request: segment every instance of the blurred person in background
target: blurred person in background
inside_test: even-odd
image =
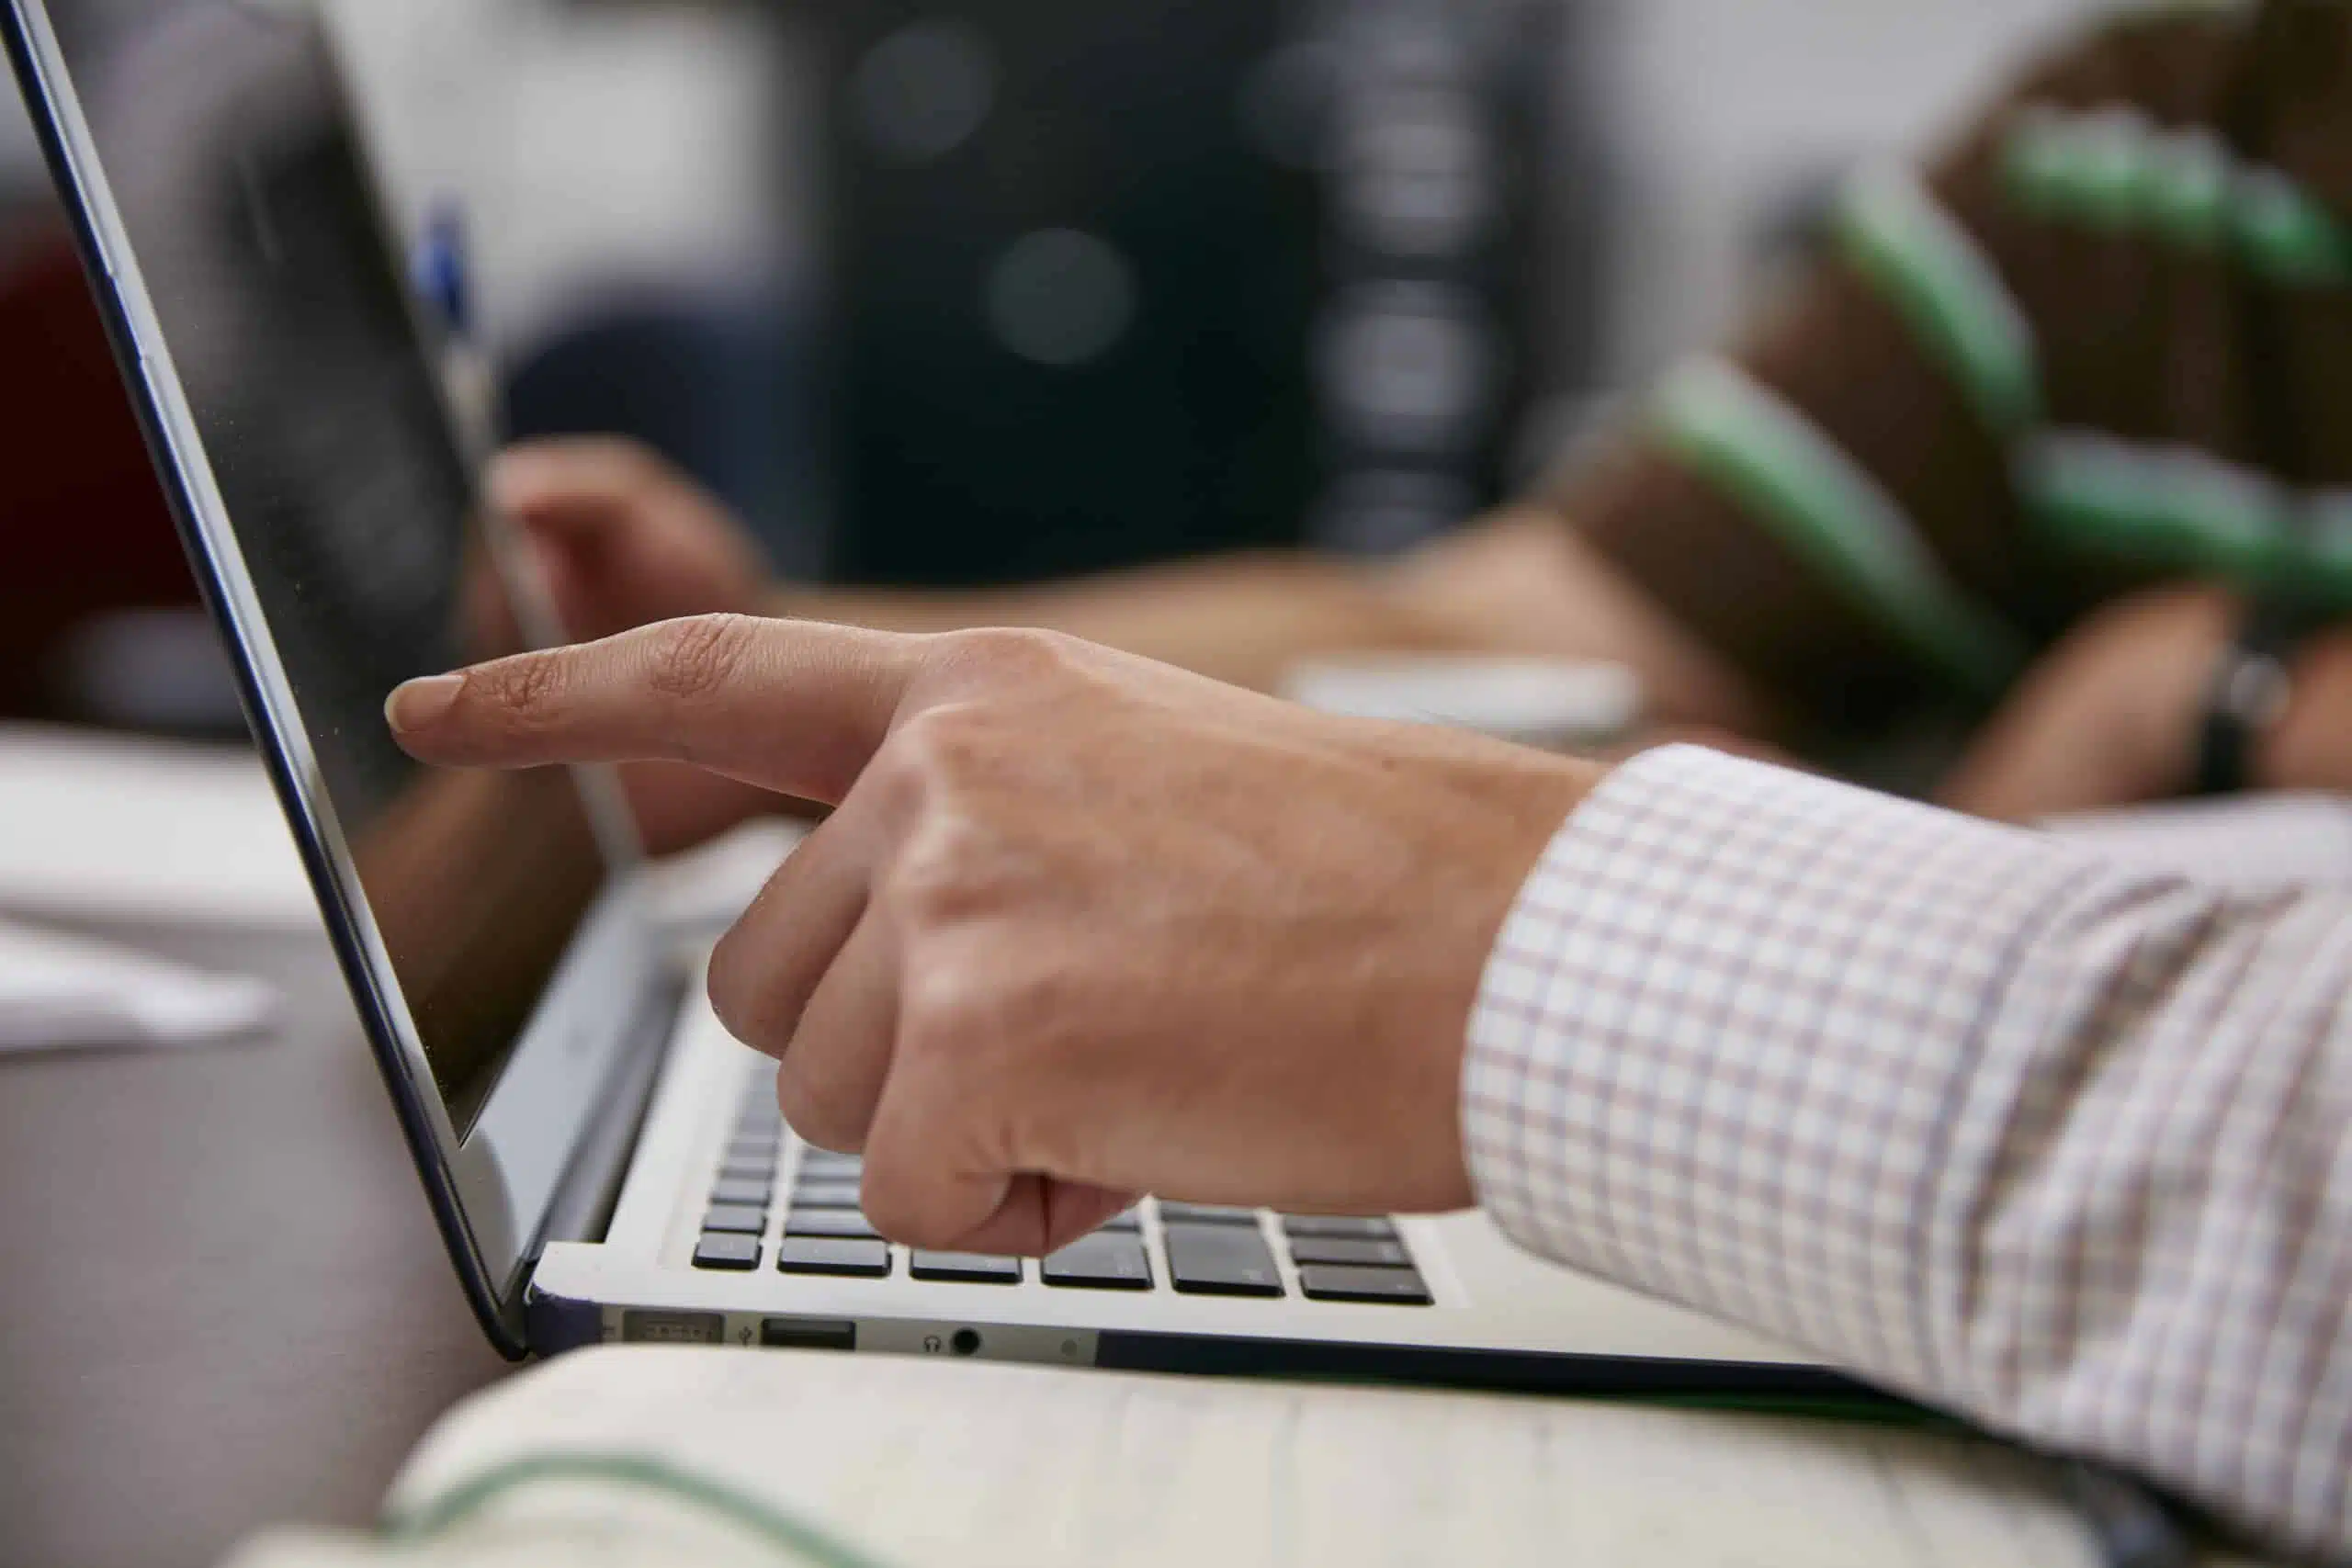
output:
[[[2031,70],[1924,169],[1871,169],[1848,185],[1826,251],[1731,348],[1670,373],[1644,410],[1539,493],[1450,537],[1384,564],[1278,552],[1203,560],[1038,588],[900,593],[778,585],[722,508],[645,452],[613,441],[569,440],[518,447],[492,473],[492,499],[532,532],[579,636],[720,609],[928,631],[983,624],[1050,627],[1264,690],[1303,657],[1379,649],[1619,660],[1637,672],[1655,724],[1834,763],[1935,712],[1976,716],[1975,736],[1937,792],[1949,805],[2015,820],[2198,793],[2352,789],[2352,498],[2335,492],[2352,464],[2352,18],[2325,0],[2267,0],[2262,5],[2157,8],[2105,24]],[[665,801],[656,842],[689,842],[759,804],[755,791],[712,783],[708,798]]]

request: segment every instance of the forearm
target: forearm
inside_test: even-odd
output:
[[[1626,664],[1641,680],[1649,717],[1760,736],[1774,728],[1769,704],[1734,670],[1639,592],[1550,511],[1531,505],[1506,511],[1394,561],[1365,562],[1297,553],[1254,555],[1173,564],[1057,585],[971,592],[792,592],[780,601],[789,614],[896,630],[941,631],[982,625],[1024,626],[1061,631],[1256,689],[1277,689],[1292,664],[1313,657],[1359,652],[1422,652],[1602,660]]]
[[[1472,1029],[1464,1130],[1481,1194],[1506,1231],[1537,1251],[1804,1344],[1879,1381],[2046,1445],[2096,1454],[2144,1472],[2271,1538],[2339,1553],[2352,1548],[2352,1415],[2326,1392],[2352,1381],[2345,1304],[2352,1277],[2352,901],[2332,894],[2237,898],[2159,874],[2128,872],[2034,836],[1686,750],[1631,763],[1577,813],[1530,882],[1498,945]]]
[[[1322,654],[1365,649],[1419,651],[1452,647],[1441,619],[1418,610],[1384,572],[1348,561],[1297,553],[1269,552],[1180,562],[1054,584],[971,591],[789,590],[782,601],[788,614],[899,632],[942,632],[983,625],[1057,630],[1261,691],[1276,689],[1293,662]]]

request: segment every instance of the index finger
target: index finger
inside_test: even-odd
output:
[[[803,799],[836,806],[887,737],[928,638],[806,622],[715,615],[663,623],[592,643],[528,653],[405,683],[386,703],[386,716],[400,745],[421,761],[444,765],[509,768],[570,763],[680,761]]]

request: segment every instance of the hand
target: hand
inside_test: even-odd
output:
[[[720,502],[647,447],[618,438],[546,440],[511,449],[497,460],[487,476],[491,503],[524,535],[568,635],[580,640],[605,637],[655,622],[712,613],[757,613],[771,591],[767,570],[754,543]],[[656,855],[689,848],[786,804],[765,790],[694,769],[652,763],[623,770],[622,778],[642,839]]]
[[[2352,621],[2344,621],[2321,630],[2303,642],[2290,661],[2289,694],[2284,715],[2256,743],[2251,766],[2258,786],[2272,790],[2352,794]]]
[[[511,448],[492,464],[487,480],[490,502],[530,539],[559,613],[575,638],[605,637],[642,625],[708,613],[757,613],[769,591],[769,574],[755,543],[718,501],[649,448],[623,439],[593,437],[540,441]]]
[[[1987,723],[1939,795],[1945,805],[2014,822],[2157,800],[2183,794],[2193,783],[2198,733],[2208,683],[2236,615],[2233,599],[2219,588],[2175,587],[2144,593],[2111,604],[2088,616],[2030,671],[2003,709]]]
[[[2240,613],[2237,598],[2219,587],[2184,586],[2152,591],[2118,602],[2087,617],[2035,667],[2000,714],[1988,723],[1940,795],[1945,804],[1978,814],[2020,821],[2173,797],[2191,788],[2210,682]],[[2282,716],[2256,737],[2247,762],[2250,787],[2269,791],[2352,792],[2352,625],[2339,625],[2305,638],[2291,659],[2288,703]]]
[[[1042,1254],[1083,1235],[1141,1193],[1335,1213],[1450,1210],[1472,1201],[1458,1125],[1466,1018],[1498,930],[1534,859],[1601,769],[1453,732],[1333,718],[1051,634],[994,631],[918,637],[721,616],[673,623],[587,647],[511,659],[401,689],[387,707],[402,745],[425,761],[481,767],[669,758],[839,807],[784,867],[714,956],[710,996],[732,1032],[781,1060],[778,1098],[788,1121],[814,1144],[865,1152],[865,1206],[883,1232],[920,1247]]]

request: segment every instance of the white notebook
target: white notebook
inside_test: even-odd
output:
[[[418,1449],[390,1496],[382,1538],[284,1536],[254,1542],[235,1568],[353,1568],[364,1564],[791,1564],[840,1568],[1327,1568],[1790,1565],[1793,1568],[1955,1568],[2094,1564],[2089,1540],[2031,1462],[1988,1443],[1918,1430],[1604,1403],[1345,1386],[1153,1377],[862,1356],[639,1347],[580,1352],[503,1384],[457,1410]]]
[[[0,919],[0,1054],[96,1048],[189,1046],[255,1037],[276,1021],[280,1002],[276,989],[257,980],[196,970],[107,942],[51,931]]]

